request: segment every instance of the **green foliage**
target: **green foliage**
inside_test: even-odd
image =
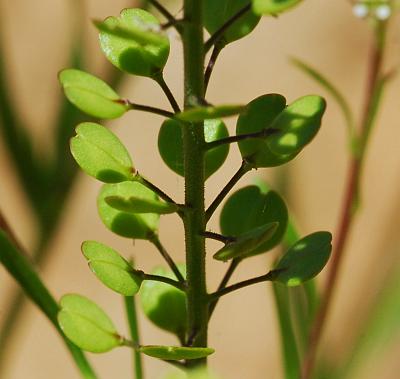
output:
[[[61,309],[58,314],[58,321],[61,328],[67,337],[75,344],[84,350],[96,353],[103,353],[121,345],[121,339],[116,330],[112,322],[104,311],[92,301],[82,296],[74,294],[70,294],[62,297],[60,301],[60,305]]]
[[[276,94],[269,94],[258,97],[247,105],[246,109],[239,117],[237,122],[236,131],[237,135],[254,133],[271,127],[271,124],[286,107],[286,100],[283,96]],[[267,143],[267,139],[242,140],[238,144],[243,158],[257,167],[274,167],[285,163],[293,159],[296,155],[278,155],[273,153]]]
[[[259,246],[257,246],[246,254],[250,256],[263,253],[275,247],[282,239],[287,227],[288,219],[288,212],[285,204],[282,198],[274,191],[265,191],[259,186],[253,185],[242,188],[229,197],[222,210],[220,218],[220,228],[223,235],[236,237],[243,236],[257,228],[266,225],[277,224],[273,235]]]
[[[98,124],[86,122],[77,126],[76,131],[77,135],[71,139],[70,144],[71,152],[76,161],[79,165],[88,175],[92,176],[101,181],[108,183],[116,183],[133,179],[135,172],[131,158],[127,150],[118,137],[106,128]]]
[[[253,4],[253,9],[255,13],[261,15],[265,14],[270,15],[275,15],[286,11],[295,6],[299,4],[303,0],[252,0]]]
[[[154,324],[163,329],[175,334],[181,339],[185,338],[187,327],[187,320],[186,297],[185,293],[175,287],[165,283],[150,280],[146,280],[143,284],[140,293],[142,309],[146,315]],[[176,279],[175,275],[169,270],[159,267],[151,273],[155,275],[160,275],[172,279]],[[180,271],[185,277],[185,270],[184,266],[179,266]]]
[[[94,241],[85,241],[82,245],[82,251],[85,257],[88,261],[89,267],[101,282],[114,291],[124,296],[134,296],[139,290],[143,279],[141,273],[134,270],[130,264],[113,249],[101,243]]]
[[[139,351],[146,355],[156,358],[167,360],[188,360],[204,358],[214,353],[214,349],[210,348],[192,347],[163,346],[153,345],[155,346],[144,346],[140,347]]]
[[[102,188],[99,194],[97,204],[100,217],[108,229],[121,236],[134,239],[150,239],[157,230],[158,227],[159,215],[154,213],[131,213],[115,209],[107,203],[106,199],[110,197],[116,197],[129,198],[140,192],[142,199],[157,200],[158,198],[156,194],[139,183],[127,181],[115,184],[105,184]]]
[[[262,139],[245,140],[238,143],[243,158],[255,165],[257,167],[271,167],[281,165],[293,159],[316,135],[320,127],[322,117],[326,107],[325,102],[320,96],[306,96],[299,99],[286,107],[286,101],[283,96],[274,94],[262,96],[254,100],[247,106],[247,110],[239,117],[237,125],[237,135],[258,132],[262,130],[269,129],[273,131],[272,135]]]
[[[329,258],[332,247],[331,243],[332,237],[329,232],[316,232],[303,238],[294,244],[281,258],[275,268],[276,276],[275,274],[274,280],[285,284],[288,286],[296,286],[316,276],[325,266]]]
[[[184,176],[183,147],[182,132],[181,128],[185,125],[175,120],[166,120],[162,125],[159,132],[158,141],[158,149],[163,160],[170,169],[179,175]],[[206,178],[210,177],[213,174],[222,166],[228,155],[229,149],[229,145],[223,145],[207,150],[205,160],[205,174]],[[220,120],[206,120],[204,123],[204,131],[206,143],[228,137],[228,131],[224,123]]]
[[[218,106],[202,106],[191,108],[183,112],[176,114],[176,118],[184,122],[201,122],[201,121],[227,117],[236,115],[242,112],[245,108],[241,105],[222,105]]]
[[[235,258],[241,258],[241,259],[254,254],[254,251],[264,244],[268,242],[274,235],[280,224],[276,222],[272,222],[264,225],[259,226],[249,231],[238,236],[234,241],[228,243],[221,249],[217,251],[213,257],[214,259],[224,261]]]
[[[217,31],[230,19],[249,4],[249,0],[203,0],[204,8],[204,23],[207,30],[210,34],[214,34]],[[257,25],[260,19],[260,17],[251,12],[247,12],[238,19],[239,20],[225,30],[221,37],[221,40],[224,45],[244,37],[250,33]]]
[[[104,53],[111,63],[121,70],[135,75],[151,77],[156,77],[160,75],[167,61],[170,48],[169,41],[167,37],[155,32],[159,29],[159,21],[151,14],[141,9],[126,9],[121,12],[120,17],[108,17],[102,24],[98,24],[100,31],[100,44]]]
[[[102,119],[113,119],[122,116],[128,109],[128,108],[113,89],[100,79],[92,75],[82,71],[74,69],[65,69],[59,73],[59,80],[69,101],[82,111],[94,117]]]
[[[173,373],[168,374],[165,379],[217,379],[217,377],[215,376],[206,369],[202,368],[199,369],[189,370],[185,372],[181,370]]]
[[[271,128],[277,131],[267,139],[267,143],[270,149],[274,154],[281,155],[291,155],[299,153],[315,136],[319,130],[322,117],[326,108],[326,103],[324,99],[319,96],[310,95],[300,98],[285,108],[271,124]]]

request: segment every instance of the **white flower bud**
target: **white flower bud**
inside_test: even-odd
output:
[[[369,9],[367,5],[366,4],[358,3],[353,6],[353,14],[358,18],[364,18],[368,15],[369,11]]]
[[[377,19],[383,21],[387,19],[391,16],[392,11],[390,6],[388,5],[379,5],[375,10],[375,15]]]

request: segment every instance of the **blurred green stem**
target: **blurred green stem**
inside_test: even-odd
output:
[[[357,140],[358,144],[355,154],[352,155],[351,159],[342,211],[333,251],[326,285],[318,311],[310,334],[308,347],[303,364],[301,379],[311,379],[316,361],[318,347],[320,342],[327,317],[331,305],[340,267],[345,250],[346,244],[352,228],[359,200],[360,182],[366,155],[367,148],[370,137],[372,131],[382,95],[383,86],[387,79],[383,73],[383,60],[386,38],[387,22],[377,22],[375,32],[375,37],[370,58],[370,69],[367,82],[365,107]]]
[[[140,345],[140,342],[138,328],[138,323],[136,309],[135,299],[132,295],[132,297],[124,297],[125,308],[130,332],[131,339],[136,345]],[[137,349],[133,349],[133,354],[135,379],[143,379],[143,369],[141,353]]]
[[[81,373],[82,378],[89,379],[96,379],[96,375],[81,350],[69,341],[63,334],[57,322],[57,315],[59,308],[57,303],[46,288],[33,268],[26,255],[22,253],[21,246],[15,238],[14,235],[9,233],[10,229],[3,216],[0,211],[0,261],[8,271],[15,279],[24,290],[26,294],[43,312],[55,327],[64,340],[73,357],[77,366]]]

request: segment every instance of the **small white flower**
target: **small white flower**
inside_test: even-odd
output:
[[[369,11],[369,7],[365,4],[360,3],[353,5],[353,14],[358,18],[364,18],[368,15]]]
[[[390,6],[388,5],[379,5],[375,10],[375,15],[377,19],[383,21],[387,19],[391,16],[392,11]]]

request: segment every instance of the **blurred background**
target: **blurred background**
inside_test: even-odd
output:
[[[209,88],[209,100],[213,103],[246,103],[262,94],[276,92],[285,95],[289,102],[303,95],[313,93],[327,95],[323,89],[291,65],[288,58],[295,55],[327,75],[345,94],[359,120],[362,106],[371,34],[367,24],[353,16],[350,2],[343,0],[332,1],[306,0],[303,5],[278,18],[263,18],[253,34],[225,48],[218,61]],[[56,73],[68,65],[73,33],[84,46],[86,70],[104,78],[113,69],[100,52],[96,31],[90,20],[116,14],[133,1],[0,0],[1,64],[5,69],[9,89],[19,117],[33,139],[33,148],[41,153],[44,161],[55,154],[52,137],[62,95]],[[399,103],[400,77],[396,77],[388,87],[370,146],[363,179],[362,206],[350,239],[332,310],[320,351],[334,361],[340,362],[347,354],[388,274],[395,265],[399,265],[400,185],[400,110]],[[96,239],[112,246],[128,257],[134,255],[137,266],[147,272],[162,261],[149,242],[123,240],[105,229],[97,215],[96,197],[101,183],[78,173],[53,238],[46,248],[50,255],[42,269],[43,279],[57,299],[65,293],[78,292],[94,300],[106,310],[121,330],[125,329],[125,317],[120,297],[107,289],[91,274],[80,252],[82,240]],[[343,117],[328,95],[328,108],[319,134],[313,143],[278,175],[278,170],[260,170],[243,179],[236,188],[252,181],[255,175],[264,176],[274,187],[284,177],[288,184],[286,199],[303,235],[319,230],[335,231],[340,209],[349,154]],[[268,285],[260,284],[225,297],[220,303],[210,324],[210,345],[218,351],[210,360],[211,366],[225,379],[282,379],[278,328],[271,289]],[[23,312],[22,319],[8,349],[3,379],[67,379],[78,378],[78,374],[60,338],[44,316],[30,304]],[[130,150],[137,169],[179,201],[183,198],[183,180],[168,169],[157,152],[157,135],[162,119],[158,116],[136,112],[130,112],[118,120],[108,123]],[[27,252],[33,251],[39,226],[5,145],[0,137],[0,206]],[[353,379],[397,378],[400,371],[400,333],[383,349],[378,349]],[[122,78],[119,94],[136,102],[164,108],[168,105],[160,89],[149,78]],[[101,377],[120,379],[129,378],[131,365],[129,349],[118,349],[108,354],[90,356]],[[177,216],[166,216],[161,219],[160,236],[171,253],[178,261],[184,258],[181,223]],[[182,100],[182,52],[178,36],[171,31],[172,49],[165,73],[166,80],[178,99]],[[222,169],[207,181],[207,203],[211,201],[240,165],[240,153],[233,145],[228,160]],[[233,281],[264,274],[275,258],[272,253],[246,260],[235,275]],[[174,338],[153,326],[140,314],[141,339],[147,344],[175,343]],[[389,69],[399,65],[400,29],[395,19],[391,27],[386,65]],[[0,266],[0,323],[3,318],[15,284]],[[227,266],[210,258],[208,267],[209,289],[216,288]],[[160,378],[169,367],[155,359],[144,359],[147,378]],[[179,12],[180,3],[172,0],[167,5],[174,12]],[[214,216],[210,228],[218,231],[218,217]],[[234,133],[234,120],[228,119],[229,130]],[[84,21],[83,34],[78,27],[80,16]],[[211,242],[207,250],[211,251],[219,245]],[[67,172],[59,171],[61,181]],[[86,12],[78,17],[77,10]]]

